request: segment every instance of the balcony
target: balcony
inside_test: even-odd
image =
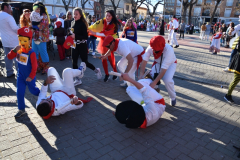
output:
[[[210,13],[204,13],[203,11],[202,16],[210,16]]]

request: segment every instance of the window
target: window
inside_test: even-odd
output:
[[[198,0],[197,4],[200,5],[202,4],[202,0]]]
[[[175,0],[168,0],[164,3],[166,3],[166,6],[174,6],[175,2]]]
[[[231,13],[231,10],[233,9],[229,8],[225,8],[224,18],[225,17],[230,17]]]
[[[173,11],[174,13],[174,8],[168,7],[166,7],[165,10],[165,14],[168,15],[173,15],[174,14]]]
[[[232,6],[233,4],[233,0],[227,0],[226,5],[227,6]]]
[[[129,11],[129,5],[126,5],[126,10]]]
[[[181,6],[181,2],[178,0],[177,1],[177,6]]]
[[[215,11],[215,16],[220,16],[220,8],[217,8],[216,13]]]
[[[97,14],[97,18],[101,17],[99,16],[101,15]]]
[[[236,11],[234,15],[234,17],[239,17],[240,13],[240,11]]]
[[[210,16],[210,9],[205,9],[203,13],[202,12],[202,16]]]
[[[194,10],[194,16],[199,16],[201,12],[201,8],[199,7],[195,7]]]
[[[98,7],[100,6],[96,6],[96,9],[98,12],[100,8]]]
[[[180,15],[181,13],[180,12],[181,8],[179,7],[177,7],[176,10],[176,15]]]
[[[206,3],[212,3],[212,0],[206,0]]]

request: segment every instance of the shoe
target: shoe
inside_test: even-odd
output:
[[[92,56],[95,56],[95,52],[92,52]]]
[[[229,103],[233,104],[234,102],[231,95],[227,95],[227,93],[224,97],[225,100]]]
[[[118,79],[118,76],[112,76],[114,77],[111,79],[116,80]]]
[[[18,113],[13,117],[18,118],[22,116],[22,115],[26,114],[25,110],[19,110]]]
[[[226,45],[225,48],[229,48],[229,45]]]
[[[66,59],[64,58],[65,59],[60,59],[60,61],[64,61]]]
[[[76,86],[82,84],[82,82],[80,78],[79,77],[75,77],[74,86]]]
[[[227,68],[223,69],[224,72],[230,72],[229,69],[229,67],[225,67]]]
[[[175,106],[176,104],[176,98],[175,100],[171,100],[170,98],[170,104],[171,106]]]
[[[110,77],[109,75],[105,75],[104,82],[108,82],[108,81]]]
[[[85,62],[81,62],[79,68],[78,69],[84,72],[86,70],[86,66]]]
[[[178,45],[177,45],[173,48],[178,48],[180,46]]]
[[[101,71],[99,67],[98,69],[97,67],[98,73],[96,73],[97,77],[97,79],[101,79],[102,77]]]
[[[214,55],[215,55],[218,53],[216,52],[211,53]]]
[[[168,42],[169,43],[170,43],[169,39]]]
[[[9,76],[6,77],[9,78],[15,77],[15,74],[13,74]]]
[[[124,80],[124,82],[119,85],[123,87],[127,86],[127,84]]]

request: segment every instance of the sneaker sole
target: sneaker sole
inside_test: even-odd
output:
[[[117,80],[119,78],[117,77],[118,78],[114,79],[112,80]]]
[[[14,116],[15,118],[19,118],[26,114],[26,112],[25,112],[19,116]]]
[[[233,104],[235,103],[230,101],[229,101],[225,96],[224,98],[228,103]]]
[[[81,85],[83,83],[81,82],[77,82],[79,83],[74,83],[74,86]]]
[[[106,81],[103,82],[108,82],[110,78],[110,75]]]

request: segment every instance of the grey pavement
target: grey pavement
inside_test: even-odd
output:
[[[97,79],[93,71],[87,69],[84,76],[82,85],[76,87],[77,91],[77,96],[84,98],[91,96],[94,100],[84,105],[82,109],[72,111],[58,117],[52,117],[48,120],[44,120],[36,113],[35,106],[37,98],[27,91],[25,97],[27,115],[18,119],[12,117],[17,111],[16,84],[16,79],[7,79],[1,75],[0,80],[0,159],[38,159],[42,160],[47,159],[115,159],[127,159],[134,160],[159,159],[163,160],[172,159],[182,160],[193,159],[227,159],[237,159],[238,151],[231,146],[235,145],[240,146],[240,109],[238,104],[240,104],[240,95],[235,90],[232,95],[237,105],[230,105],[224,101],[223,97],[226,93],[227,89],[205,84],[206,79],[210,81],[218,80],[222,78],[211,73],[213,71],[220,75],[222,67],[224,68],[230,53],[225,51],[216,56],[211,55],[204,49],[193,47],[198,41],[195,37],[193,43],[185,44],[181,44],[183,40],[179,41],[180,47],[175,50],[178,61],[176,76],[174,79],[177,96],[177,105],[174,107],[169,106],[169,98],[163,83],[160,87],[160,94],[164,97],[167,106],[166,110],[160,120],[153,125],[145,129],[128,129],[118,122],[112,114],[118,103],[130,99],[123,88],[118,85],[122,82],[111,80],[107,83]],[[53,61],[53,54],[49,51],[50,59],[50,65],[56,68],[61,75],[62,70],[67,67],[71,67],[71,60],[59,61],[58,53]],[[152,36],[158,34],[151,32],[138,32],[138,41],[143,47],[147,47],[149,41]],[[89,57],[89,61],[104,72],[100,60]],[[42,81],[46,78],[46,75],[37,74],[37,85],[40,89]],[[194,68],[198,68],[194,71],[203,72],[208,75],[209,79],[191,73]],[[228,76],[230,81],[224,80],[228,83],[230,82],[233,74],[224,74]],[[121,58],[116,54],[116,61]],[[185,39],[191,40],[194,36]],[[149,62],[148,67],[152,66]],[[202,42],[207,46],[206,42]],[[3,58],[0,62],[3,63]]]

